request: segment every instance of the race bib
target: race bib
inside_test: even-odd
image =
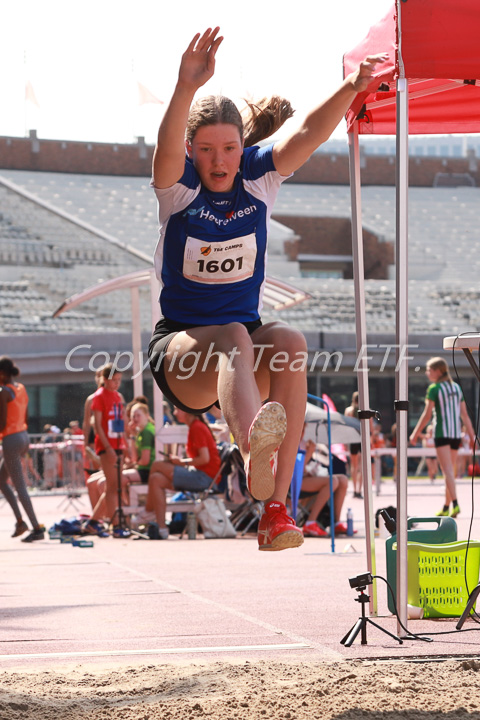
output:
[[[121,405],[115,403],[110,414],[114,417],[109,417],[108,422],[108,432],[107,434],[109,438],[116,438],[124,433],[124,420],[122,416],[123,414]]]
[[[254,233],[227,241],[207,243],[192,237],[187,237],[184,255],[183,272],[185,278],[197,282],[207,284],[217,284],[235,283],[251,277],[254,273],[257,250],[256,237]]]
[[[121,419],[112,419],[108,421],[108,438],[116,438],[124,433],[124,421]]]

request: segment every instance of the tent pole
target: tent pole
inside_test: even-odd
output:
[[[397,113],[396,126],[396,154],[397,158],[396,171],[396,351],[397,359],[395,371],[396,381],[396,399],[395,403],[396,419],[397,459],[396,483],[397,493],[397,573],[396,577],[398,618],[397,631],[400,635],[402,625],[407,628],[407,607],[408,587],[407,564],[407,507],[408,461],[407,453],[408,441],[408,284],[408,80],[400,77],[397,81],[396,106]]]
[[[353,125],[353,131],[348,135],[349,145],[352,224],[352,244],[354,276],[356,319],[356,343],[357,355],[356,368],[360,410],[369,410],[369,400],[366,323],[365,302],[364,267],[363,232],[362,224],[361,201],[360,156],[359,150],[358,120]],[[370,445],[370,419],[361,418],[362,470],[366,535],[366,550],[368,570],[372,575],[376,576],[376,564],[373,513],[372,480],[372,475]],[[374,580],[369,604],[370,614],[377,615],[377,593],[376,580]]]
[[[163,395],[155,381],[153,383],[153,403],[154,413],[155,435],[155,446],[156,456],[159,456],[159,451],[163,450],[163,444],[160,439],[159,434],[164,425]],[[152,272],[150,278],[151,306],[151,311],[152,327],[154,328],[160,317],[159,295],[160,291],[159,284],[154,272]]]
[[[141,362],[142,345],[141,340],[141,322],[140,313],[139,290],[139,286],[133,286],[130,288],[131,302],[132,324],[132,343],[133,365],[133,389],[134,397],[143,395],[143,377],[140,366]]]

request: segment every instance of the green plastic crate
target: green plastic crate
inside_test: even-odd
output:
[[[434,517],[410,517],[407,521],[407,541],[411,542],[432,544],[449,543],[453,542],[457,540],[457,523],[452,517],[436,516]],[[394,552],[393,547],[397,540],[396,533],[386,540],[386,561],[387,579],[392,588],[396,600],[397,596],[396,587],[396,548]],[[395,613],[395,606],[390,592],[388,590],[388,608],[391,613]]]
[[[469,595],[478,584],[480,564],[480,541],[459,541],[437,545],[411,542],[407,542],[408,560],[408,604],[424,608],[424,617],[459,617],[465,609]]]

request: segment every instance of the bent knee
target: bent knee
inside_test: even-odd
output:
[[[157,471],[158,472],[150,472],[148,483],[149,487],[165,489],[171,487],[171,482],[167,476],[162,473]]]
[[[292,353],[307,351],[307,345],[306,340],[302,332],[295,328],[282,322],[276,321],[270,324],[270,327],[266,327],[265,340],[266,343],[272,343],[276,350],[281,350],[285,349]]]
[[[247,347],[252,347],[252,342],[247,329],[241,322],[232,322],[225,325],[219,326],[219,335],[215,343],[216,346],[221,350],[228,352],[235,348],[241,349]]]

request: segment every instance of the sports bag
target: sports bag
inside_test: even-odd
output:
[[[234,538],[237,534],[227,514],[224,502],[220,497],[211,496],[195,505],[194,511],[198,521],[201,525],[203,534],[206,539],[217,538]]]

